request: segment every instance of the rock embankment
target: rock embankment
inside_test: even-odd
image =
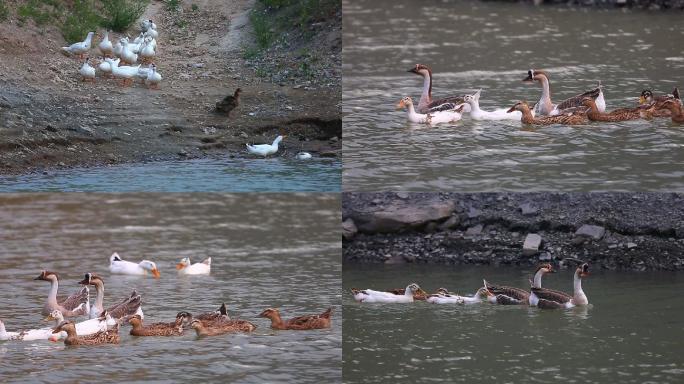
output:
[[[672,9],[676,9],[680,10],[684,9],[684,0],[523,0],[520,2],[532,3],[536,5],[550,4],[563,5],[573,5],[606,8],[631,8],[655,10],[663,9],[665,10]]]
[[[585,259],[605,269],[652,270],[684,270],[684,194],[666,193],[479,193],[475,194],[373,193],[345,193],[343,197],[343,253],[345,262],[480,264],[535,264],[541,261],[554,261],[570,258]]]

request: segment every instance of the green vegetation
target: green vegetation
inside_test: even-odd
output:
[[[191,6],[191,10],[194,12],[198,11],[199,10],[199,6],[196,4],[192,4]]]
[[[71,43],[83,40],[89,31],[95,31],[101,27],[120,32],[125,31],[141,16],[150,0],[29,0],[17,7],[16,14],[19,26],[24,25],[29,19],[34,21],[36,25],[41,26],[48,24],[53,24],[58,26],[67,42]],[[8,19],[9,11],[5,5],[5,0],[0,0],[0,20]]]
[[[102,25],[107,28],[119,32],[124,31],[142,15],[147,5],[147,1],[137,0],[102,0],[105,17]]]
[[[309,26],[317,21],[324,20],[334,14],[340,7],[340,0],[257,0],[257,4],[251,13],[250,18],[254,31],[256,42],[259,48],[266,49],[275,43],[283,32],[295,29],[302,33],[307,37],[311,37]]]
[[[8,18],[9,12],[9,11],[4,3],[4,0],[0,0],[0,21],[6,20]]]
[[[179,10],[180,8],[180,0],[166,0],[166,9],[169,11],[175,12]]]

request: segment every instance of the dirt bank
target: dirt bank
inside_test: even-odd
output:
[[[343,253],[345,262],[401,263],[498,264],[530,265],[543,261],[557,261],[570,257],[588,260],[601,268],[639,270],[684,270],[684,194],[650,193],[495,193],[467,194],[345,193],[343,197]]]
[[[631,8],[655,10],[669,10],[671,9],[684,10],[684,0],[518,0],[519,2],[535,4],[536,5],[554,5],[577,6],[607,8]],[[487,1],[502,1],[500,0],[484,0]],[[503,0],[509,2],[511,0]]]
[[[154,19],[160,32],[156,64],[164,78],[160,91],[148,90],[141,84],[122,88],[115,80],[98,78],[94,84],[80,82],[78,78],[79,61],[59,54],[59,48],[66,44],[56,27],[36,27],[31,20],[19,27],[12,15],[0,27],[0,173],[13,174],[41,171],[54,167],[95,166],[116,163],[171,159],[184,159],[225,155],[245,157],[244,144],[270,142],[279,134],[287,134],[281,156],[292,156],[300,150],[310,151],[316,156],[338,157],[341,151],[340,86],[341,13],[327,21],[316,25],[316,33],[310,44],[329,59],[322,63],[327,66],[316,79],[291,77],[286,81],[276,82],[264,74],[259,64],[244,59],[244,48],[251,45],[252,36],[247,15],[253,4],[252,0],[225,1],[215,0],[200,0],[185,4],[181,12],[168,10],[162,2],[152,1],[142,18]],[[216,102],[238,87],[242,88],[242,104],[230,120],[211,112]],[[137,36],[137,24],[128,31],[131,36]]]

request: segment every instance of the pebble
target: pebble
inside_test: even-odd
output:
[[[525,239],[523,245],[523,255],[528,256],[533,255],[537,253],[541,244],[542,240],[541,236],[537,234],[528,234]]]
[[[466,232],[466,236],[476,236],[481,234],[483,229],[483,225],[481,224],[477,224],[479,225],[476,225],[467,229]]]
[[[575,235],[580,237],[591,238],[595,240],[600,240],[604,236],[605,232],[605,228],[600,226],[584,224],[575,232]]]

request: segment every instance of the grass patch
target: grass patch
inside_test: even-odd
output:
[[[9,15],[9,11],[4,2],[4,0],[0,0],[0,21],[3,21],[7,19]]]
[[[20,20],[25,21],[30,18],[34,21],[36,25],[43,25],[49,22],[53,16],[55,6],[60,4],[54,4],[54,1],[38,0],[32,0],[18,7],[17,14]]]
[[[246,60],[250,60],[258,57],[260,53],[260,50],[256,47],[244,47],[243,50],[243,58]]]
[[[62,34],[69,44],[83,40],[86,36],[88,32],[95,31],[103,23],[103,19],[94,11],[92,0],[75,0],[70,13],[60,27]]]
[[[103,26],[111,30],[119,32],[123,32],[142,15],[148,3],[148,0],[102,0],[104,15],[104,19]]]
[[[199,6],[196,4],[192,4],[191,6],[191,10],[194,12],[198,11],[199,10]]]
[[[256,42],[259,48],[264,49],[269,47],[273,43],[274,39],[274,34],[272,31],[271,21],[269,20],[269,16],[266,10],[253,10],[250,15],[250,20],[254,29],[255,37]]]
[[[167,0],[165,1],[166,5],[166,9],[169,11],[173,12],[177,12],[180,8],[180,0]]]

